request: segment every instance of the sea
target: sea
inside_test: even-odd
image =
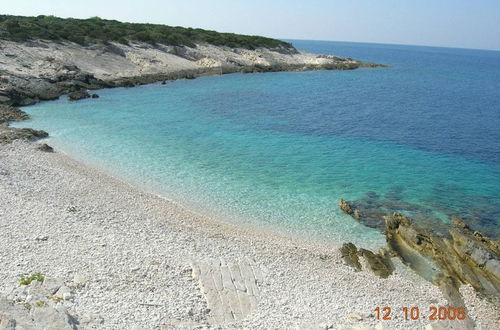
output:
[[[219,75],[126,88],[97,90],[100,98],[69,102],[66,97],[22,108],[32,117],[31,121],[16,124],[46,130],[51,134],[46,143],[86,164],[103,170],[120,179],[218,220],[266,231],[324,243],[354,242],[366,246],[383,244],[384,236],[380,231],[363,225],[339,210],[338,202],[340,198],[379,208],[386,203],[389,210],[412,214],[427,227],[432,226],[426,217],[446,224],[454,214],[467,219],[473,229],[498,239],[500,224],[500,52],[496,51],[342,42],[289,40],[298,49],[386,64],[388,68],[364,68],[346,71],[316,71]]]

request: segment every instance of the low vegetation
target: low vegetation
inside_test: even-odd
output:
[[[258,36],[240,35],[192,28],[176,27],[154,24],[125,23],[114,20],[107,20],[96,17],[85,19],[63,18],[42,15],[35,17],[0,15],[0,39],[15,41],[27,41],[33,39],[40,39],[58,41],[69,41],[81,44],[87,44],[109,42],[118,42],[124,44],[131,42],[144,42],[152,44],[161,44],[192,47],[197,43],[206,43],[220,46],[237,47],[250,49],[261,47],[271,48],[282,47],[292,48],[292,44],[274,39]]]
[[[29,276],[24,276],[19,279],[20,286],[21,285],[30,285],[33,281],[37,280],[35,281],[43,282],[44,280],[44,275],[40,273],[36,273]]]

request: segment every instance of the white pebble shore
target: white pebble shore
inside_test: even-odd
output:
[[[376,321],[374,307],[390,306],[399,312],[402,307],[418,306],[425,313],[430,306],[444,306],[446,302],[437,287],[425,281],[399,262],[395,273],[387,279],[381,279],[367,271],[355,272],[343,263],[338,248],[344,242],[333,242],[328,246],[236,226],[193,213],[181,206],[122,182],[103,172],[84,165],[59,152],[47,153],[37,150],[35,144],[17,141],[0,147],[0,296],[6,296],[21,276],[40,272],[51,277],[79,283],[72,299],[62,302],[69,312],[80,321],[79,329],[152,329],[197,328],[298,329],[430,328],[428,320],[406,321],[401,318],[389,321]],[[214,325],[209,323],[210,310],[197,282],[192,279],[191,260],[223,259],[229,261],[250,258],[264,270],[265,276],[259,288],[261,296],[257,311],[232,324]],[[470,316],[479,328],[492,329],[499,325],[499,310],[492,304],[478,298],[471,288],[463,288]]]

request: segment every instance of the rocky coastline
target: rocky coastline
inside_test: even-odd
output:
[[[471,285],[480,296],[500,307],[500,242],[472,229],[464,220],[456,216],[451,216],[450,224],[428,217],[424,220],[416,221],[398,212],[390,213],[379,206],[383,203],[377,203],[378,207],[362,201],[347,201],[339,199],[339,208],[357,221],[369,227],[380,230],[385,234],[387,245],[376,254],[370,251],[372,261],[366,257],[366,250],[358,249],[353,243],[345,243],[340,250],[346,264],[358,271],[361,270],[359,257],[365,257],[372,271],[377,275],[385,279],[390,275],[391,263],[391,258],[396,257],[428,281],[439,287],[451,306],[466,306],[460,292],[461,285]],[[404,208],[418,211],[418,206],[407,204]],[[472,327],[473,323],[466,319],[466,327]],[[377,257],[377,263],[373,262],[373,256]],[[401,202],[398,207],[402,206]]]
[[[56,99],[63,94],[80,93],[102,88],[129,87],[162,81],[196,77],[200,76],[241,72],[245,73],[262,72],[319,70],[350,70],[362,67],[384,67],[382,65],[329,55],[319,55],[284,47],[272,49],[260,48],[253,50],[206,44],[200,44],[194,47],[139,43],[122,44],[110,42],[85,46],[69,42],[58,42],[43,40],[33,40],[22,42],[0,40],[0,104],[23,106],[46,100]]]
[[[29,119],[29,115],[17,108],[10,106],[0,104],[0,144],[7,144],[12,142],[16,140],[35,141],[44,138],[48,137],[48,133],[42,130],[37,130],[29,128],[15,128],[9,126],[9,122],[13,122],[27,120]]]
[[[264,48],[253,50],[206,44],[200,44],[193,47],[138,43],[123,44],[110,42],[88,45],[82,45],[70,42],[57,42],[46,40],[31,40],[23,42],[0,40],[0,144],[6,144],[18,139],[29,141],[34,141],[47,137],[47,132],[26,128],[14,128],[9,126],[9,122],[28,120],[28,115],[16,107],[30,105],[41,101],[58,99],[62,94],[67,94],[70,101],[75,101],[87,98],[96,98],[100,96],[89,91],[105,88],[128,87],[179,79],[193,79],[200,76],[235,73],[247,73],[314,70],[349,70],[365,67],[377,68],[386,66],[330,55],[320,55],[299,51],[294,48],[281,47],[272,49]]]

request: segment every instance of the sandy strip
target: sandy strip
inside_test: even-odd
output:
[[[429,320],[407,321],[402,320],[376,321],[374,307],[391,306],[395,311],[403,307],[419,306],[424,313],[431,307],[447,304],[438,289],[398,263],[396,273],[387,279],[380,279],[368,271],[356,272],[343,264],[338,249],[238,227],[192,213],[178,205],[124,183],[106,174],[84,165],[60,153],[45,153],[35,149],[35,145],[21,142],[0,147],[0,294],[5,295],[15,286],[20,275],[41,272],[49,276],[71,280],[75,275],[86,280],[85,285],[74,292],[74,301],[63,301],[69,312],[80,320],[80,328],[126,329],[217,327],[217,321],[224,328],[280,329],[376,328],[423,328]],[[236,320],[213,315],[222,305],[208,308],[207,295],[218,288],[218,282],[208,283],[203,271],[194,266],[196,274],[193,278],[193,265],[207,268],[205,274],[221,274],[221,283],[227,281],[250,296],[227,295],[226,303],[240,297]],[[470,288],[464,288],[471,318],[484,328],[494,328],[498,321],[498,310],[486,302],[477,299]],[[217,301],[217,296],[210,296],[208,301]],[[245,283],[254,287],[246,292]],[[256,282],[248,284],[249,277]],[[241,269],[236,275],[233,269]],[[243,310],[247,304],[250,311]]]

